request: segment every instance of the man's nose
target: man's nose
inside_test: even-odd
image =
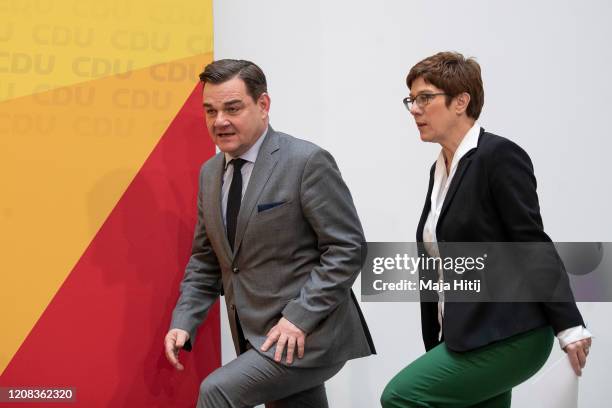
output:
[[[215,118],[214,125],[216,127],[224,127],[228,125],[229,123],[226,116],[225,116],[223,112],[219,111],[216,116]]]
[[[422,112],[416,103],[412,104],[412,105],[409,110],[412,115],[415,116],[416,116],[422,113]]]

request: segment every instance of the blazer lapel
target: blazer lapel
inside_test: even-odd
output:
[[[237,253],[242,241],[245,229],[252,214],[258,199],[262,191],[278,161],[278,156],[273,154],[279,149],[278,134],[269,126],[266,138],[263,142],[250,177],[248,186],[243,198],[238,218],[233,257]]]
[[[472,149],[461,159],[458,165],[457,169],[445,198],[437,224],[436,231],[438,231],[439,227],[442,223],[442,221],[446,214],[451,203],[464,175],[471,163],[471,154],[477,149]]]
[[[442,223],[442,221],[445,216],[457,190],[464,175],[471,163],[471,157],[476,151],[482,140],[484,132],[484,128],[481,127],[478,138],[477,147],[470,149],[463,157],[460,161],[457,169],[445,198],[437,224],[436,229],[436,233],[439,238],[439,228]]]
[[[423,242],[423,232],[424,226],[431,208],[431,195],[433,187],[436,163],[434,163],[430,171],[429,184],[425,202],[417,229],[417,242]]]
[[[214,231],[208,231],[209,236],[221,236],[220,240],[224,249],[224,255],[230,264],[231,254],[231,250],[227,236],[226,229],[223,223],[223,214],[221,206],[221,190],[225,164],[225,159],[222,153],[217,156],[217,157],[212,174],[212,180],[210,180],[212,187],[210,196],[204,198],[208,202],[213,214],[212,218],[214,225]]]

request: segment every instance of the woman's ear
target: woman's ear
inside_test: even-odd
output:
[[[455,103],[455,111],[457,115],[461,115],[466,112],[467,109],[469,105],[471,98],[469,94],[470,93],[464,92],[454,97]]]

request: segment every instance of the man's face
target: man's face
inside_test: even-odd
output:
[[[234,157],[238,157],[247,151],[263,133],[268,123],[268,114],[270,106],[270,98],[265,92],[255,102],[248,93],[243,79],[236,77],[225,82],[218,84],[207,83],[204,87],[203,98],[207,128],[213,141],[223,153],[228,153]]]
[[[414,118],[420,134],[421,140],[428,142],[440,142],[446,138],[450,133],[451,129],[456,125],[458,118],[454,111],[455,100],[451,102],[450,106],[446,106],[446,95],[438,95],[428,99],[428,103],[421,108],[415,102],[410,110]],[[424,81],[423,77],[419,77],[413,81],[410,90],[410,97],[414,98],[422,94],[437,94],[445,92],[437,87]]]

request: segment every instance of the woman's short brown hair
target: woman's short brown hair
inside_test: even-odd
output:
[[[452,98],[464,92],[470,94],[470,101],[466,110],[467,116],[477,120],[481,112],[484,102],[484,92],[480,67],[478,63],[472,58],[465,58],[462,54],[455,52],[441,52],[424,59],[412,67],[406,79],[407,87],[411,88],[412,83],[418,78],[423,78],[424,81],[433,85],[442,90],[446,93],[446,106],[450,105]]]

